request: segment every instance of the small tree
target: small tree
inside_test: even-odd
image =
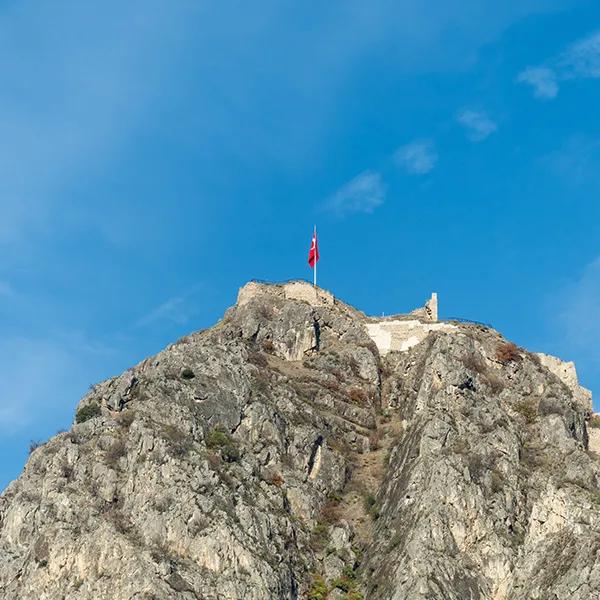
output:
[[[219,449],[222,458],[227,462],[234,462],[240,459],[240,454],[237,441],[227,432],[222,428],[215,428],[208,433],[205,439],[206,445],[209,449]]]
[[[78,424],[82,423],[96,417],[101,415],[101,409],[99,404],[95,403],[90,403],[78,409],[75,419]]]

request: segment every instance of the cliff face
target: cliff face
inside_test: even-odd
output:
[[[465,324],[432,333],[407,351],[380,355],[368,332],[364,315],[326,295],[287,294],[278,286],[250,287],[214,328],[188,336],[118,377],[98,385],[81,400],[72,430],[58,435],[33,452],[21,477],[0,496],[0,590],[6,599],[296,599],[571,599],[600,598],[600,461],[588,448],[586,403],[536,356],[510,345],[493,330]]]

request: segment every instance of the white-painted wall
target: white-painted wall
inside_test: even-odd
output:
[[[371,319],[370,322],[366,323],[367,332],[378,348],[380,354],[385,355],[391,351],[397,351],[404,352],[421,342],[432,332],[436,331],[449,332],[457,329],[457,326],[449,323],[444,323],[426,322],[419,320],[387,320],[375,321]]]

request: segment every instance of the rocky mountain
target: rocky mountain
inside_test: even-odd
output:
[[[597,438],[589,394],[578,385],[571,365],[516,347],[491,328],[471,323],[436,323],[437,308],[390,320],[375,320],[307,284],[268,285],[251,283],[241,290],[238,301],[213,328],[191,334],[119,376],[93,387],[78,405],[73,426],[33,451],[23,473],[0,497],[0,597],[9,600],[143,600],[403,599],[600,600],[600,457],[589,444]],[[394,349],[400,330],[409,332]]]

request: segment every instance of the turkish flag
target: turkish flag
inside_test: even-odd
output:
[[[308,257],[308,262],[311,268],[314,268],[316,264],[320,257],[318,247],[316,227],[313,235]]]

